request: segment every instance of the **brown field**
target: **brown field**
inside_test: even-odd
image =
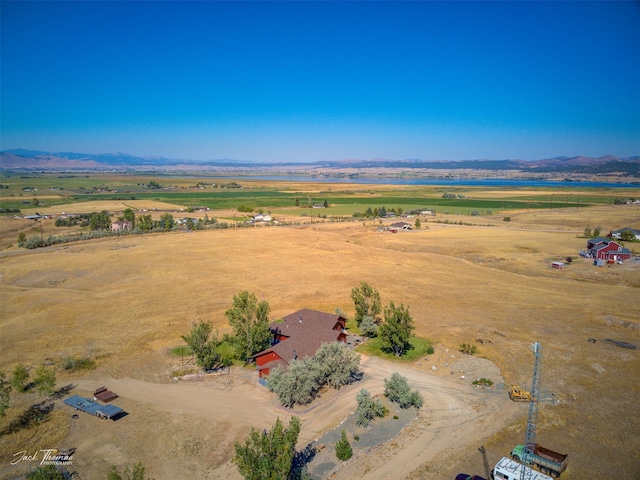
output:
[[[478,226],[429,223],[412,232],[378,233],[376,223],[315,223],[302,226],[175,233],[109,238],[28,251],[10,247],[0,254],[0,370],[10,372],[17,362],[35,366],[72,355],[96,357],[100,367],[87,375],[71,377],[58,370],[58,386],[74,383],[81,394],[105,383],[122,395],[115,403],[130,413],[116,422],[103,422],[83,414],[70,422],[66,406],[58,406],[43,435],[11,435],[1,438],[0,477],[9,479],[20,470],[7,465],[15,451],[60,446],[78,448],[74,464],[83,478],[103,478],[110,466],[142,462],[154,478],[240,478],[230,461],[234,441],[243,439],[251,427],[266,428],[278,417],[288,417],[264,387],[257,386],[254,371],[236,368],[227,382],[222,376],[192,385],[169,383],[167,370],[181,361],[167,357],[166,348],[183,344],[180,338],[196,320],[212,321],[221,333],[229,331],[224,314],[234,295],[245,288],[270,303],[274,319],[304,307],[332,312],[338,307],[353,316],[349,291],[363,280],[379,289],[383,302],[408,305],[416,324],[416,334],[432,340],[437,353],[410,366],[397,366],[373,359],[363,363],[372,378],[369,389],[381,388],[375,373],[400,369],[419,384],[427,403],[420,419],[390,444],[357,459],[335,472],[335,478],[449,479],[459,472],[486,474],[478,447],[485,446],[490,466],[524,439],[527,407],[507,400],[506,394],[482,396],[447,366],[461,343],[482,341],[476,354],[498,365],[506,384],[531,382],[533,358],[528,345],[537,340],[543,345],[542,388],[556,400],[539,405],[538,441],[548,448],[569,454],[569,467],[561,478],[640,478],[640,350],[623,349],[601,341],[608,337],[640,345],[640,262],[598,268],[579,258],[564,270],[551,270],[550,262],[572,256],[587,243],[582,234],[585,226],[638,227],[640,211],[637,205],[513,213],[508,224],[500,218],[461,218]],[[325,399],[311,413],[299,412],[302,422],[301,443],[335,426],[354,408],[358,384],[338,393],[335,406]],[[2,218],[0,232],[5,245],[24,228],[39,232],[39,226]],[[14,395],[8,417],[0,421],[0,430],[36,398]],[[453,422],[457,410],[465,421]],[[639,244],[628,245],[638,256]]]

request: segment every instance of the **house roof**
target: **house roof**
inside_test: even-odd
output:
[[[410,223],[401,221],[402,222],[396,222],[391,224],[390,226],[393,227],[401,228],[405,226],[411,226],[411,224]]]
[[[610,239],[606,238],[598,237],[594,237],[596,238],[589,239],[588,242],[590,244],[596,245],[602,243],[606,243],[610,242]]]
[[[611,234],[620,234],[627,231],[631,231],[632,232],[636,235],[640,235],[640,230],[634,229],[630,227],[627,227],[617,230],[611,232]]]
[[[270,328],[273,333],[288,337],[267,349],[254,355],[255,358],[271,352],[276,353],[281,360],[288,364],[294,359],[301,359],[314,356],[318,348],[324,343],[338,341],[342,333],[345,320],[342,316],[309,309],[303,309],[283,317],[282,322],[271,322]],[[277,365],[277,360],[259,368],[272,368],[271,364]]]

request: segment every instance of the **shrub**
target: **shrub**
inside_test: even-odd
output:
[[[365,389],[361,389],[357,396],[358,406],[356,412],[357,417],[356,421],[357,425],[365,427],[369,425],[372,420],[377,417],[383,417],[389,412],[382,404],[379,399],[374,399],[371,395],[369,391]]]
[[[62,365],[63,370],[70,370],[74,372],[81,371],[92,370],[96,368],[96,363],[94,359],[88,358],[82,358],[68,357],[63,360]]]
[[[477,350],[477,349],[476,345],[473,345],[464,343],[460,345],[459,351],[464,354],[471,355],[475,354]]]
[[[353,454],[352,448],[346,436],[344,428],[342,431],[340,440],[336,444],[336,455],[339,460],[345,461],[351,458]]]
[[[473,381],[472,384],[475,385],[487,386],[491,386],[493,385],[493,381],[489,379],[485,378],[480,378],[480,379]]]
[[[504,222],[509,222],[511,221],[511,217],[509,216],[505,216],[503,219]]]
[[[410,390],[407,379],[396,372],[394,372],[390,379],[384,379],[385,389],[384,395],[392,401],[399,404],[400,408],[408,408],[412,406],[419,408],[422,406],[424,401],[420,393],[416,390]]]

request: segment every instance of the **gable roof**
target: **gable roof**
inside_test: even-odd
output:
[[[308,309],[302,309],[284,317],[282,322],[271,322],[270,329],[273,333],[287,338],[267,349],[254,355],[253,359],[272,352],[288,365],[294,359],[302,359],[306,357],[313,357],[320,346],[325,343],[339,340],[342,335],[346,320],[339,315]],[[273,362],[261,367],[265,368]]]

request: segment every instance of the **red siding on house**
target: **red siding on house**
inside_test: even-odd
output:
[[[257,367],[258,366],[262,366],[272,361],[279,360],[280,358],[275,352],[271,351],[268,351],[263,354],[255,357]]]

